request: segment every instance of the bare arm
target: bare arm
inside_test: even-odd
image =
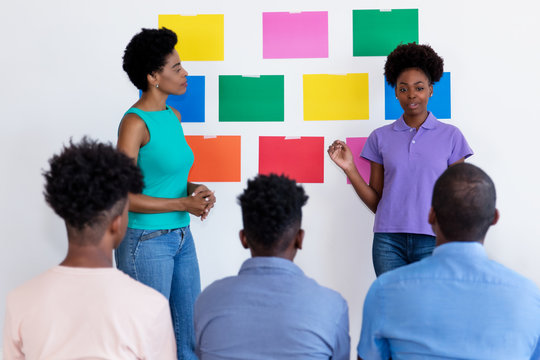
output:
[[[370,183],[368,184],[365,182],[359,173],[354,163],[352,152],[348,146],[343,141],[337,140],[328,148],[328,153],[330,157],[345,173],[349,179],[359,197],[373,213],[375,213],[383,191],[384,169],[382,165],[371,161],[371,168]]]
[[[141,194],[129,194],[129,210],[133,212],[150,213],[159,213],[175,211],[187,211],[197,216],[202,216],[209,202],[205,197],[213,197],[213,193],[209,190],[198,192],[195,196],[190,196],[179,198],[161,198],[153,197]],[[117,148],[133,159],[136,163],[140,148],[148,143],[150,137],[144,121],[136,114],[127,114],[122,121],[119,132]]]

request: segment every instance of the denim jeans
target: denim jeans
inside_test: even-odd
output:
[[[145,230],[128,228],[125,237],[115,253],[115,258],[118,268],[133,278],[155,289],[164,295],[169,301],[175,335],[176,339],[178,359],[197,359],[194,349],[193,305],[201,289],[198,262],[194,242],[189,226],[181,228],[169,230]]]
[[[435,237],[430,235],[421,234],[399,233],[375,233],[374,236],[372,252],[373,262],[377,277],[386,272],[394,269],[420,260],[425,257],[430,256],[435,246]]]

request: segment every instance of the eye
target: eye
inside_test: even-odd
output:
[[[399,88],[399,90],[398,91],[403,93],[404,92],[408,91],[405,89],[407,88]]]
[[[419,91],[423,91],[424,89],[424,87],[417,87],[416,90]]]

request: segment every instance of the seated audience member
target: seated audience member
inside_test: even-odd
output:
[[[308,199],[303,188],[284,176],[270,175],[260,175],[248,182],[247,189],[238,197],[242,212],[244,229],[240,231],[240,240],[243,247],[250,250],[252,257],[244,262],[237,276],[229,277],[215,282],[202,292],[195,304],[196,351],[201,360],[224,359],[345,359],[349,360],[348,308],[345,300],[336,292],[319,285],[313,280],[305,276],[301,269],[293,263],[297,251],[302,248],[304,232],[301,228],[302,208]]]
[[[71,143],[50,160],[50,170],[45,173],[45,199],[55,212],[65,221],[68,240],[68,253],[60,265],[54,267],[8,294],[3,346],[5,360],[21,359],[176,359],[176,349],[168,302],[160,293],[136,281],[112,266],[113,249],[118,246],[126,231],[128,211],[128,192],[139,193],[143,186],[141,173],[130,158],[111,147],[85,138],[78,144]]]
[[[483,247],[484,239],[489,227],[497,223],[499,214],[495,206],[496,197],[494,184],[488,175],[476,166],[469,164],[458,164],[447,169],[435,183],[429,221],[436,235],[436,247],[432,256],[415,263],[384,274],[372,284],[364,304],[362,331],[357,350],[359,359],[513,359],[540,359],[540,291],[534,283],[497,262],[489,260]]]

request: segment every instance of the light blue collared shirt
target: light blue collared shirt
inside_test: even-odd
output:
[[[195,324],[197,354],[201,360],[234,359],[256,360],[261,359],[324,359],[349,360],[350,348],[348,312],[347,303],[339,293],[319,285],[313,280],[305,276],[301,269],[289,260],[275,257],[256,257],[245,260],[238,275],[217,281],[204,290],[196,301],[194,318]]]
[[[475,242],[452,242],[436,247],[432,256],[421,261],[383,274],[372,285],[365,300],[361,335],[357,350],[362,359],[387,359],[391,356],[393,360],[406,359],[481,359],[500,360],[540,359],[540,291],[534,283],[513,271],[494,261],[489,260],[482,245]]]

